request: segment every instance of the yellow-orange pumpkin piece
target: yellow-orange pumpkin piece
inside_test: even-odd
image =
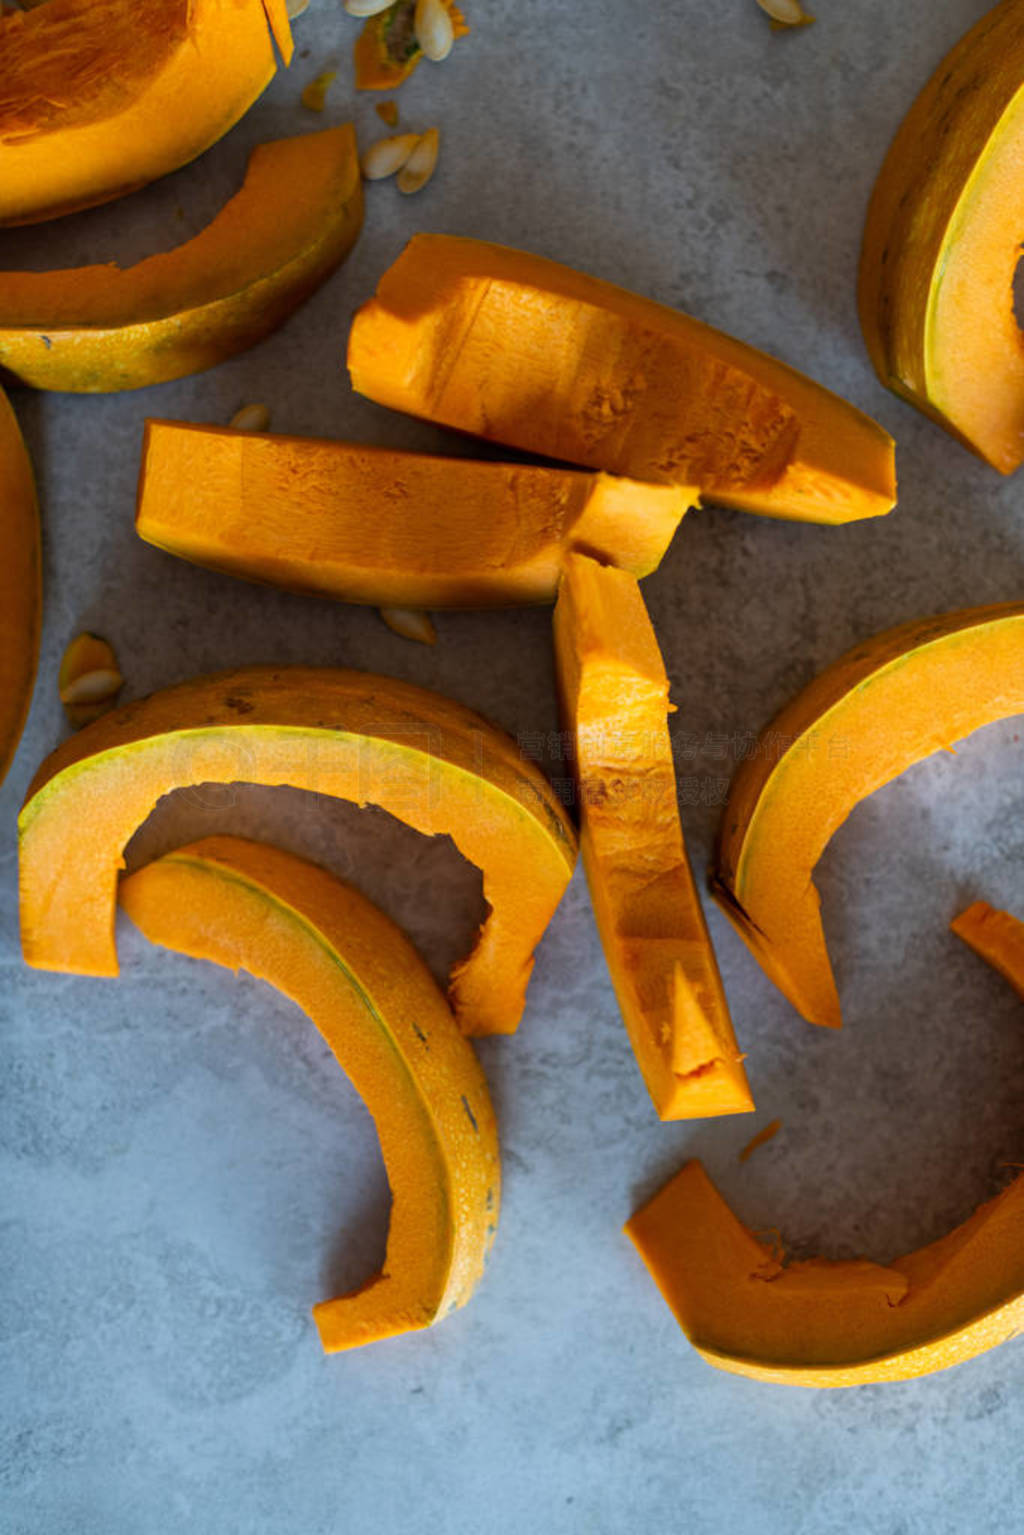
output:
[[[313,1313],[324,1349],[333,1353],[430,1325],[467,1301],[479,1281],[499,1217],[500,1167],[495,1118],[483,1073],[423,961],[393,922],[356,890],[314,865],[274,848],[230,837],[213,837],[170,853],[121,881],[119,903],[148,939],[165,948],[264,979],[305,1011],[320,1031],[374,1118],[393,1196],[384,1269],[355,1292],[317,1304]]]
[[[544,467],[436,457],[348,443],[249,433],[151,419],[145,431],[136,526],[143,540],[196,563],[255,580],[352,602],[427,608],[474,607],[553,601],[566,550],[581,546],[642,576],[656,567],[696,493],[684,487],[646,485],[610,476]]]
[[[77,392],[107,392],[141,387],[199,372],[251,346],[275,330],[341,263],[359,236],[363,213],[362,189],[354,131],[351,124],[259,145],[252,153],[243,185],[205,229],[188,243],[124,269],[111,264],[60,271],[5,273],[0,296],[0,366],[19,381],[38,388]]]
[[[690,317],[544,258],[475,240],[423,234],[414,237],[353,321],[347,355],[353,386],[379,403],[535,453],[639,479],[698,485],[707,499],[765,515],[831,523],[885,514],[895,503],[893,440],[875,422],[793,369]]]
[[[974,903],[952,922],[951,929],[982,958],[1002,975],[1024,1001],[1024,923],[1009,912],[995,909],[986,902],[980,901]]]
[[[689,1341],[712,1366],[766,1382],[825,1388],[907,1379],[950,1367],[1014,1337],[1024,1326],[1024,1175],[940,1240],[883,1266],[866,1260],[830,1261],[817,1258],[783,1264],[779,1250],[766,1245],[738,1220],[697,1161],[688,1162],[624,1227]]]
[[[1006,0],[980,19],[945,58],[914,103],[894,139],[873,192],[865,228],[859,283],[860,324],[880,381],[925,411],[1004,474],[1016,469],[1024,456],[1024,349],[1014,309],[1014,275],[1021,257],[1020,163],[1024,148],[1024,9],[1019,0]]]
[[[117,198],[189,162],[227,132],[265,88],[277,70],[272,31],[287,64],[291,55],[291,36],[285,0],[49,0],[45,6],[0,17],[0,225],[35,222]]]
[[[654,632],[635,579],[627,574],[575,553],[567,559],[554,616],[555,652],[564,719],[572,735],[580,803],[581,849],[597,925],[620,1008],[638,1064],[660,1117],[667,1120],[750,1111],[753,1106],[710,938],[687,857],[678,810],[672,748],[667,725],[669,684]]]
[[[3,567],[0,573],[0,783],[5,776],[21,736],[29,706],[37,665],[42,605],[40,535],[38,508],[32,466],[14,413],[5,393],[0,389],[0,546],[3,550]]]
[[[483,872],[483,892],[490,909],[473,950],[452,972],[451,993],[459,1024],[466,1033],[512,1032],[517,1026],[537,945],[571,876],[576,856],[575,834],[550,785],[533,765],[522,761],[513,741],[477,714],[436,693],[374,674],[326,669],[256,667],[191,681],[114,710],[61,745],[37,771],[20,818],[20,906],[23,955],[34,967],[97,975],[117,974],[114,923],[117,875],[126,844],[162,795],[183,786],[240,781],[294,787],[385,809],[427,835],[449,834],[462,854]]]
[[[841,1011],[826,946],[813,871],[829,840],[857,804],[916,762],[958,742],[982,726],[1024,712],[1024,603],[1009,603],[939,615],[899,626],[858,645],[819,676],[768,725],[752,755],[738,769],[723,814],[713,889],[720,904],[770,977],[809,1022],[839,1027]]]

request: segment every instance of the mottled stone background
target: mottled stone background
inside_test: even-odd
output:
[[[275,339],[205,376],[117,398],[14,395],[40,475],[45,512],[47,604],[39,687],[21,753],[0,795],[0,1180],[0,1387],[4,1419],[0,1526],[11,1535],[325,1535],[329,1532],[764,1535],[905,1535],[1016,1530],[1023,1520],[1024,1346],[1017,1343],[931,1380],[830,1394],[766,1387],[714,1373],[690,1351],[619,1228],[633,1206],[689,1154],[699,1153],[745,1219],[782,1229],[797,1251],[885,1258],[942,1234],[1024,1160],[1024,1016],[1005,986],[947,934],[947,921],[972,897],[1024,908],[1020,723],[1006,722],[916,769],[854,813],[820,868],[824,911],[848,1021],[842,1036],[813,1031],[771,989],[716,910],[708,914],[759,1106],[747,1119],[665,1127],[655,1121],[618,1020],[580,878],[545,938],[520,1034],[479,1048],[501,1116],[507,1197],[491,1268],[473,1304],[432,1333],[325,1360],[308,1314],[312,1302],[371,1273],[382,1256],[388,1193],[370,1121],[308,1022],[265,987],[153,950],[125,924],[118,982],[29,973],[17,954],[14,816],[33,767],[64,733],[53,680],[62,646],[84,626],[109,635],[122,658],[129,698],[209,669],[258,662],[340,663],[384,671],[450,692],[549,753],[552,775],[568,776],[558,752],[546,610],[442,617],[430,652],[390,635],[373,612],[291,597],[192,569],[139,543],[131,528],[141,429],[146,414],[224,421],[245,401],[267,401],[278,429],[461,452],[470,446],[354,398],[342,365],[349,318],[408,236],[421,227],[515,242],[685,307],[804,368],[878,416],[899,438],[902,502],[891,519],[838,530],[796,527],[710,509],[688,518],[661,570],[645,586],[674,684],[685,831],[698,869],[706,865],[735,746],[823,665],[870,632],[924,612],[1020,596],[1024,550],[1020,480],[1004,482],[875,383],[856,328],[854,282],[863,208],[886,145],[914,91],[983,6],[975,0],[818,0],[815,28],[774,36],[753,1],[466,0],[474,32],[443,68],[424,65],[398,98],[408,125],[442,125],[442,167],[421,198],[370,187],[365,235],[348,264]],[[354,29],[335,0],[315,0],[297,27],[300,55],[240,127],[196,165],[118,206],[2,237],[4,266],[136,257],[198,230],[236,185],[252,142],[356,116],[364,142],[381,130],[368,96],[354,101],[348,52]],[[479,879],[446,844],[432,845],[383,816],[290,793],[244,790],[162,807],[143,835],[150,850],[214,829],[249,829],[308,852],[354,879],[408,927],[440,971],[467,941],[480,912]],[[306,80],[335,63],[341,72],[318,121],[297,100]],[[746,1166],[737,1150],[773,1116],[785,1129]]]

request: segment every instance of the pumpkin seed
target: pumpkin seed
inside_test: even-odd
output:
[[[757,5],[771,17],[774,26],[784,28],[808,25],[815,21],[815,17],[806,12],[799,0],[757,0]]]
[[[379,609],[379,616],[391,630],[402,637],[428,645],[435,645],[437,637],[436,630],[429,613],[420,610],[396,607],[383,607]]]
[[[351,16],[357,18],[364,18],[372,16],[390,8],[394,0],[344,0],[344,10]]]
[[[310,0],[286,0],[286,9],[289,20],[293,20],[302,15],[308,8]]]
[[[450,54],[454,41],[454,29],[451,15],[442,0],[417,0],[414,17],[414,29],[416,40],[426,59],[436,62],[444,60]]]
[[[397,176],[397,184],[399,192],[408,195],[418,192],[431,178],[435,170],[439,151],[439,131],[436,127],[428,130],[420,137]]]
[[[364,154],[361,161],[362,176],[367,180],[372,181],[386,178],[395,174],[405,166],[420,140],[420,134],[407,133],[384,138],[373,144]]]
[[[252,403],[244,406],[237,411],[229,423],[230,427],[237,430],[257,433],[266,431],[269,427],[271,418],[269,408],[261,403]]]
[[[113,699],[123,685],[123,679],[118,670],[111,668],[102,668],[86,672],[66,683],[60,692],[61,701],[66,705],[94,704]]]

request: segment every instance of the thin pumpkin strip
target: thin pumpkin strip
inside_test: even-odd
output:
[[[826,946],[813,870],[831,838],[857,804],[917,762],[955,744],[983,726],[1024,712],[1024,603],[1007,603],[945,614],[901,625],[858,645],[821,674],[771,722],[735,776],[723,815],[712,891],[767,974],[804,1017],[817,1024],[839,1027],[841,1010]]]
[[[669,683],[657,642],[635,578],[575,553],[567,559],[554,616],[555,653],[564,718],[572,735],[580,804],[581,848],[595,915],[612,981],[637,1062],[660,1117],[665,1120],[747,1112],[754,1107],[729,1013],[715,956],[688,860],[679,817],[672,749],[667,724]]]
[[[500,1171],[496,1123],[484,1075],[422,959],[393,922],[356,890],[315,866],[275,848],[232,837],[213,837],[172,852],[121,881],[119,903],[148,939],[166,949],[254,975],[297,1003],[316,1025],[374,1118],[393,1198],[383,1271],[351,1294],[320,1302],[312,1311],[325,1352],[338,1352],[431,1325],[468,1301],[479,1280],[499,1221]]]
[[[185,244],[126,268],[110,264],[65,270],[5,273],[0,288],[0,366],[19,382],[43,389],[78,392],[107,392],[137,388],[196,373],[254,345],[280,326],[345,259],[362,229],[363,201],[354,128],[349,125],[259,145],[251,155],[243,185],[205,229]]]
[[[35,484],[30,460],[15,416],[5,393],[0,389],[0,544],[4,556],[0,582],[0,783],[5,776],[18,745],[29,708],[38,659],[42,604],[40,530]]]
[[[287,785],[362,804],[378,805],[427,835],[449,834],[462,854],[483,872],[483,892],[490,909],[472,952],[454,968],[450,980],[453,1007],[466,1033],[513,1032],[521,1014],[536,947],[575,867],[576,839],[571,825],[544,775],[518,755],[514,742],[478,715],[438,694],[374,674],[324,669],[256,667],[187,682],[111,712],[64,743],[43,763],[30,786],[19,824],[22,949],[28,965],[93,976],[118,974],[113,919],[123,849],[162,795],[191,784],[244,782]]]

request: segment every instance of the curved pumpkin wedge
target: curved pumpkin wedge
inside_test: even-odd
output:
[[[180,247],[123,269],[112,264],[60,271],[4,274],[0,303],[0,368],[21,382],[38,388],[77,392],[108,392],[136,388],[185,376],[213,366],[268,336],[336,269],[355,243],[363,221],[362,189],[353,127],[345,126],[259,145],[251,156],[243,186],[204,231]]]
[[[384,1270],[357,1291],[316,1305],[313,1313],[325,1351],[336,1352],[430,1325],[468,1300],[479,1279],[497,1224],[501,1181],[496,1124],[484,1076],[426,966],[398,928],[359,892],[303,860],[268,846],[228,837],[214,837],[170,853],[121,881],[119,902],[144,935],[157,945],[265,980],[301,1007],[315,1023],[374,1117],[393,1197]]]
[[[42,602],[39,516],[32,468],[18,424],[6,395],[0,389],[0,546],[3,550],[3,569],[0,573],[0,778],[2,782],[18,745],[30,703],[38,656]]]
[[[845,402],[781,363],[686,315],[542,258],[484,242],[436,235],[416,235],[382,278],[375,297],[356,314],[347,359],[354,388],[378,402],[479,436],[558,459],[657,483],[697,484],[709,500],[770,516],[833,523],[886,514],[895,502],[893,443],[883,429]]]
[[[872,360],[881,381],[934,418],[1004,474],[1016,469],[1024,456],[1024,349],[1014,312],[1013,283],[1020,256],[1019,167],[1024,148],[1024,9],[1018,0],[1007,0],[983,17],[943,61],[914,104],[893,141],[873,193],[864,234],[859,287],[860,320]]]
[[[145,432],[136,527],[143,540],[196,563],[251,579],[352,602],[425,608],[470,607],[553,601],[566,549],[580,545],[643,576],[656,567],[696,493],[681,487],[646,485],[601,474],[420,455],[347,443],[247,433],[164,421],[148,421]]]
[[[537,769],[521,760],[511,739],[471,711],[435,693],[385,677],[353,671],[256,667],[187,682],[110,712],[62,744],[42,765],[30,788],[20,819],[21,933],[25,962],[40,968],[95,975],[117,974],[113,927],[117,877],[124,847],[161,797],[176,788],[210,782],[247,782],[304,788],[327,796],[380,806],[426,835],[449,834],[462,854],[483,871],[483,894],[491,909],[474,949],[453,971],[450,988],[459,1024],[466,1033],[514,1032],[522,1010],[534,952],[572,873],[576,851],[574,833],[550,786]]]
[[[1013,603],[954,612],[901,625],[857,646],[814,680],[764,731],[753,754],[737,771],[724,812],[713,889],[717,899],[772,980],[809,1022],[838,1027],[842,1020],[825,941],[813,871],[830,838],[859,802],[917,762],[957,742],[983,726],[1024,711],[1024,603]]]
[[[191,161],[228,131],[266,87],[276,72],[272,29],[287,64],[291,56],[291,33],[283,0],[143,0],[51,0],[37,9],[0,16],[0,224],[31,223],[115,199]]]
[[[763,1244],[730,1210],[698,1161],[687,1163],[624,1227],[689,1341],[712,1366],[766,1382],[824,1388],[907,1379],[950,1367],[1009,1340],[1024,1328],[1024,1175],[940,1240],[883,1266],[866,1260],[836,1261],[813,1259],[783,1264],[781,1253]]]
[[[1008,912],[994,909],[987,903],[980,901],[973,904],[951,923],[951,930],[973,949],[983,959],[1003,976],[1024,1000],[1024,923]]]
[[[573,734],[581,816],[581,846],[594,912],[613,984],[636,1058],[660,1117],[665,1120],[745,1112],[753,1108],[714,953],[688,861],[679,818],[671,744],[667,724],[669,685],[659,648],[635,578],[578,554],[568,558],[554,617],[555,650],[564,717]]]

